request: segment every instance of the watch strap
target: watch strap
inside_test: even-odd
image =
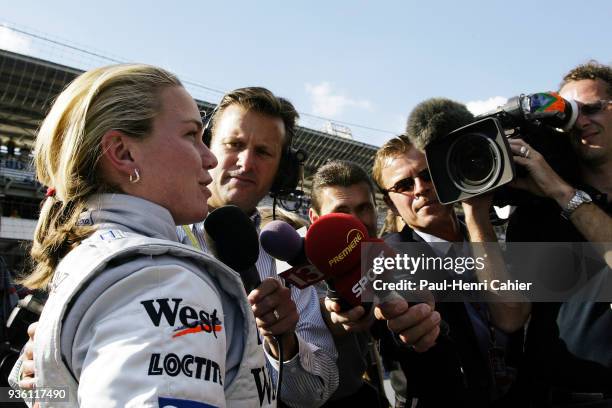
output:
[[[565,208],[562,209],[561,214],[565,219],[569,219],[571,215],[579,206],[583,204],[592,202],[592,200],[588,193],[581,190],[577,190],[573,196],[568,203]]]

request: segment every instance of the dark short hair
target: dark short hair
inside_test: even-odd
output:
[[[292,103],[286,99],[275,95],[267,89],[262,87],[246,87],[234,90],[224,95],[222,99],[216,108],[212,117],[209,126],[211,130],[210,135],[214,136],[216,125],[224,110],[230,106],[237,105],[241,107],[247,111],[251,111],[277,118],[279,118],[283,121],[285,129],[285,135],[284,146],[290,145],[296,132],[297,122],[299,115]],[[206,141],[209,145],[211,140]]]
[[[365,183],[368,187],[375,202],[375,192],[373,184],[370,178],[364,170],[352,162],[341,160],[332,160],[320,167],[316,172],[313,177],[311,193],[311,207],[318,213],[321,208],[321,202],[320,197],[321,189],[325,187],[349,187],[361,183]]]
[[[612,97],[612,69],[609,65],[601,64],[595,60],[591,60],[586,63],[579,65],[568,72],[563,78],[560,88],[561,88],[570,82],[582,80],[602,80],[606,85],[606,90],[608,97]]]
[[[465,105],[445,98],[432,98],[419,103],[411,112],[408,119],[405,134],[418,149],[423,150],[432,141],[474,121],[474,115],[469,111]]]

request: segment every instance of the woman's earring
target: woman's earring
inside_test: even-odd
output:
[[[134,184],[139,182],[140,178],[139,172],[138,169],[135,168],[134,171],[135,175],[130,174],[129,179],[130,183]]]

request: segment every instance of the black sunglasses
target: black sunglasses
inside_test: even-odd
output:
[[[612,101],[610,100],[599,100],[599,101],[587,104],[582,104],[580,107],[580,113],[581,113],[588,116],[593,115],[602,111],[610,104],[612,103]]]
[[[410,177],[400,180],[396,183],[390,188],[385,190],[384,189],[385,193],[393,192],[401,194],[406,192],[411,193],[414,189],[415,183],[415,179],[418,178],[426,182],[431,182],[431,176],[427,167],[414,177]]]

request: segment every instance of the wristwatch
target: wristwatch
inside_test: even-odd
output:
[[[592,198],[587,193],[581,190],[577,190],[573,196],[568,203],[564,209],[562,209],[561,214],[565,219],[569,219],[570,215],[581,205],[587,203],[592,203]]]

